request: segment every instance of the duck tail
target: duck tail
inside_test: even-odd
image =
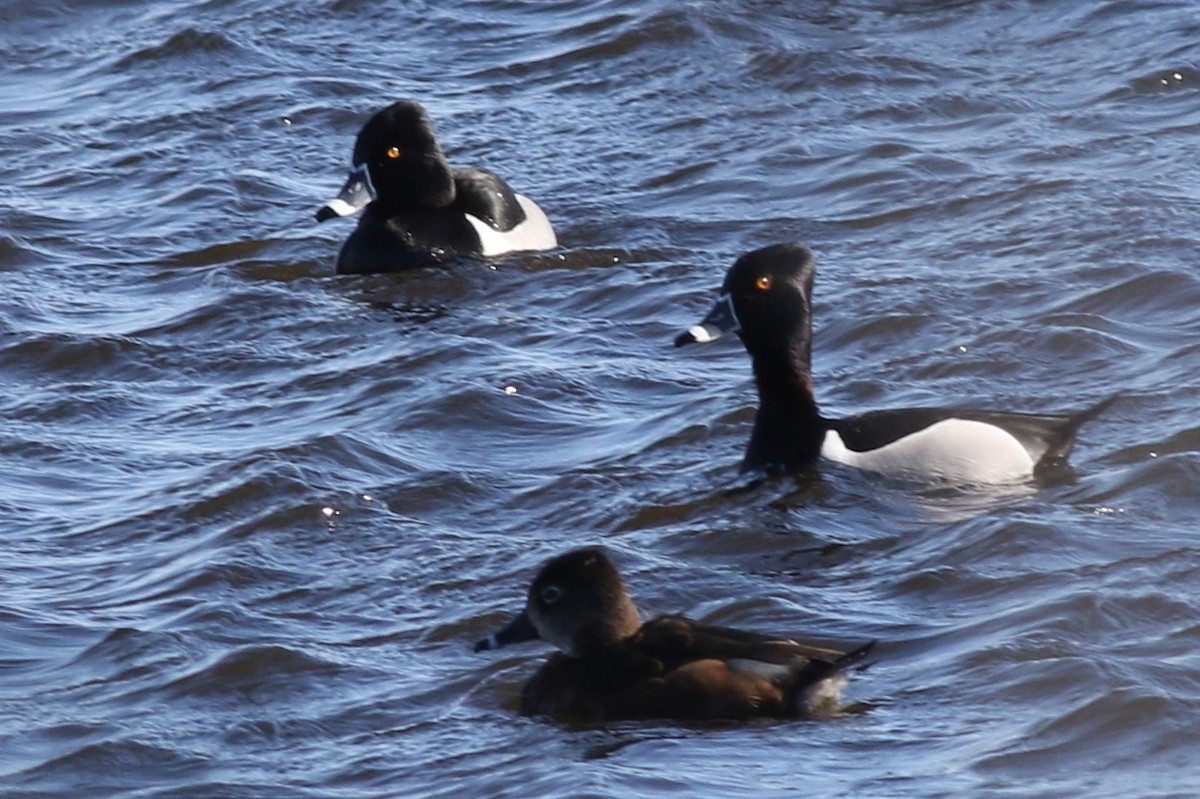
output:
[[[1097,417],[1122,397],[1123,393],[1119,391],[1115,393],[1091,406],[1071,415],[1066,430],[1072,435],[1085,423]]]
[[[791,705],[803,716],[827,717],[835,714],[840,707],[841,692],[848,680],[845,672],[850,668],[856,666],[855,670],[860,671],[869,667],[874,662],[860,664],[872,651],[877,642],[873,640],[850,651],[833,658],[812,658],[799,667],[792,682],[794,689]]]
[[[1118,400],[1124,392],[1117,392],[1082,410],[1067,416],[1048,438],[1048,448],[1035,466],[1035,475],[1043,475],[1063,466],[1074,447],[1076,433],[1084,424],[1100,415]]]
[[[839,670],[845,670],[854,665],[856,671],[862,671],[873,665],[875,661],[860,664],[873,650],[877,643],[877,640],[871,640],[863,645],[840,656],[832,661],[837,666]]]

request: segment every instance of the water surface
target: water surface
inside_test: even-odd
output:
[[[1199,19],[1190,3],[616,1],[424,3],[65,0],[0,4],[0,499],[6,520],[0,590],[0,794],[16,797],[862,796],[1181,797],[1195,794],[1200,718],[1198,478],[1200,143]],[[704,726],[625,724],[579,730],[515,714],[516,693],[546,652],[537,646],[476,656],[469,645],[515,610],[538,562],[573,545],[599,542],[613,549],[642,608],[840,643],[880,638],[879,663],[853,680],[846,697],[870,708],[834,721]],[[815,371],[818,397],[829,414],[906,404],[960,403],[1038,411],[1076,409],[1120,389],[1122,400],[1083,430],[1070,473],[1039,484],[991,490],[916,488],[838,469],[746,488],[736,471],[756,403],[747,360],[735,341],[676,351],[670,341],[706,309],[726,267],[744,250],[799,239],[817,252]],[[336,277],[333,259],[352,222],[313,223],[312,212],[339,187],[355,132],[369,113],[401,96],[424,102],[454,163],[490,166],[543,206],[559,228],[559,251],[382,276]]]

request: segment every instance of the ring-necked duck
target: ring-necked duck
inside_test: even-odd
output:
[[[792,470],[812,466],[819,457],[879,473],[963,483],[997,483],[1021,480],[1067,460],[1078,428],[1110,405],[1116,395],[1080,412],[1060,416],[947,408],[920,408],[881,410],[841,419],[822,418],[814,397],[810,367],[812,326],[811,295],[815,264],[811,250],[800,244],[779,244],[745,254],[730,268],[717,301],[708,316],[676,338],[676,346],[713,341],[726,332],[736,331],[752,359],[760,405],[741,469]]]
[[[404,100],[394,103],[368,119],[355,143],[350,174],[340,193],[315,214],[318,222],[338,216],[348,216],[366,207],[357,227],[343,246],[336,262],[339,274],[395,271],[462,255],[494,256],[512,252],[544,250],[558,246],[555,234],[545,214],[532,200],[515,193],[502,178],[483,168],[451,168],[446,161],[425,110],[417,102]]]
[[[661,616],[643,624],[621,578],[602,549],[591,547],[569,552],[545,562],[530,587],[525,608],[505,628],[474,645],[476,652],[539,638],[559,648],[522,689],[521,712],[589,722],[619,719],[743,719],[760,716],[786,718],[835,712],[848,667],[866,657],[874,642],[845,653],[751,632],[699,624],[681,616]]]

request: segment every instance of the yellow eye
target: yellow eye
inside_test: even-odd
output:
[[[385,153],[388,159],[394,160],[401,157],[401,151],[397,146],[392,146],[387,149]]]
[[[755,282],[755,285],[758,290],[765,291],[770,289],[772,284],[771,276],[764,275],[758,277]]]

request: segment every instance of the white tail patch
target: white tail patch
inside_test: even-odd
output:
[[[551,224],[543,211],[531,200],[517,193],[516,198],[525,213],[526,219],[509,231],[499,231],[477,218],[469,214],[464,215],[475,230],[480,240],[481,254],[485,256],[494,256],[512,252],[548,250],[557,246],[557,240]]]
[[[850,450],[836,431],[828,430],[821,451],[821,456],[838,463],[890,475],[923,477],[962,483],[1004,483],[1027,479],[1032,475],[1035,460],[1013,435],[997,426],[978,421],[950,418],[939,422],[877,449],[861,452]]]

